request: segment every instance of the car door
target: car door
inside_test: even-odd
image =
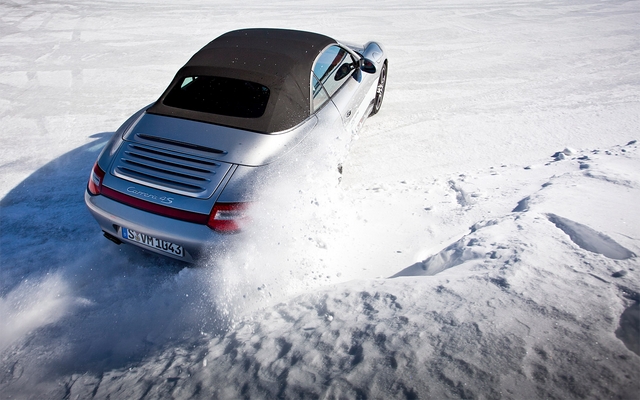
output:
[[[362,78],[362,72],[358,67],[357,61],[351,53],[339,45],[332,45],[323,51],[314,64],[312,79],[313,83],[312,87],[314,107],[319,106],[330,100],[339,112],[342,123],[346,131],[351,134],[357,132],[365,118],[368,104],[364,104],[365,91],[361,84]]]

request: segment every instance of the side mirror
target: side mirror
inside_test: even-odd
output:
[[[354,68],[355,67],[351,64],[344,63],[338,70],[335,75],[335,80],[338,81],[342,80],[344,78],[351,73],[351,72]]]
[[[376,72],[376,68],[374,64],[370,60],[363,58],[359,59],[360,69],[364,72],[372,74]]]

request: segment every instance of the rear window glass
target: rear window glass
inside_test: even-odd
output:
[[[231,78],[208,76],[193,76],[183,78],[182,82],[175,86],[164,99],[163,104],[173,107],[195,111],[234,117],[249,118],[258,118],[263,115],[269,98],[270,92],[267,87],[257,83]]]

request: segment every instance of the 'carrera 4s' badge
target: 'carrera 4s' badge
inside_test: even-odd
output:
[[[145,199],[149,199],[153,200],[158,201],[164,204],[172,204],[173,200],[171,197],[159,196],[142,191],[138,190],[134,187],[128,187],[127,190],[128,193],[132,194]]]

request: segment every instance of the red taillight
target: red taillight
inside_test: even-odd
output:
[[[227,233],[233,233],[239,231],[248,218],[247,213],[248,203],[216,203],[209,217],[207,225],[210,228],[216,231]]]
[[[88,189],[89,193],[93,195],[97,195],[101,193],[102,183],[105,173],[96,163],[93,168],[90,177],[88,184]]]

